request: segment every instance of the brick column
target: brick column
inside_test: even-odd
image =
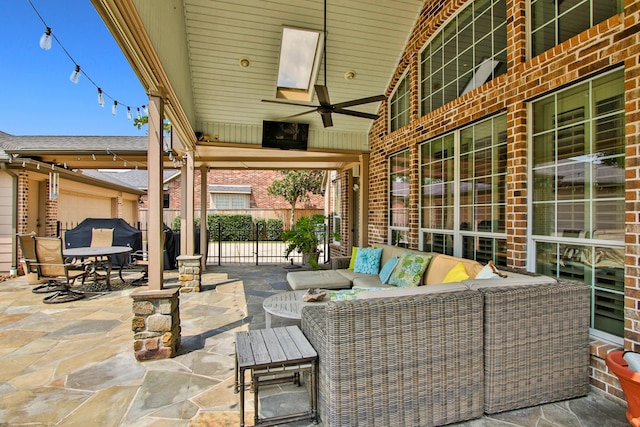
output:
[[[200,292],[201,282],[201,261],[202,255],[181,255],[176,258],[178,266],[180,289],[180,293]]]
[[[136,359],[140,361],[173,357],[180,345],[181,339],[180,335],[181,329],[180,322],[178,288],[171,289],[140,291],[131,295],[133,302],[133,312],[132,329],[134,333],[134,350]]]

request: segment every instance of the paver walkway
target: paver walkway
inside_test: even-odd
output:
[[[288,289],[283,266],[243,266],[211,267],[203,276],[203,292],[180,295],[182,346],[176,358],[138,363],[132,354],[133,334],[131,330],[132,301],[129,294],[137,288],[114,285],[114,291],[92,294],[88,298],[74,302],[52,305],[42,304],[43,295],[35,295],[23,278],[0,282],[0,427],[17,426],[238,426],[238,395],[233,393],[233,356],[235,331],[264,328],[263,298]],[[593,391],[585,398],[507,413],[459,424],[472,427],[531,426],[628,426],[624,413],[625,407]],[[292,385],[277,385],[261,389],[261,403],[264,414],[295,412],[307,404],[306,391]],[[247,392],[247,420],[253,420],[253,396]],[[274,327],[299,323],[293,320],[274,318]],[[166,272],[167,286],[175,286],[171,279],[176,273]],[[288,425],[307,426],[312,424],[303,422]]]

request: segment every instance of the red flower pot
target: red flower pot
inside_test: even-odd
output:
[[[618,378],[627,401],[628,408],[626,414],[628,421],[635,427],[640,427],[640,372],[636,372],[629,369],[626,362],[623,358],[623,351],[615,351],[609,353],[606,359],[606,363],[609,368]]]

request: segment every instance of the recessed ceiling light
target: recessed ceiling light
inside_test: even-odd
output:
[[[349,70],[351,71],[347,71],[344,75],[344,78],[347,80],[351,80],[355,78],[356,76],[356,75],[355,71]]]
[[[241,57],[239,60],[239,65],[243,68],[249,68],[251,65],[251,61],[249,58],[245,57]]]

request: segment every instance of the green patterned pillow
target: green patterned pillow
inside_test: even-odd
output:
[[[368,290],[359,288],[357,289],[347,289],[336,291],[328,291],[328,295],[330,300],[334,301],[347,300],[352,300],[356,299],[356,295],[361,292],[367,291]]]
[[[393,285],[400,287],[414,287],[419,285],[422,276],[429,264],[432,257],[429,255],[425,255],[408,252],[404,252],[397,265],[394,269],[387,283]]]

